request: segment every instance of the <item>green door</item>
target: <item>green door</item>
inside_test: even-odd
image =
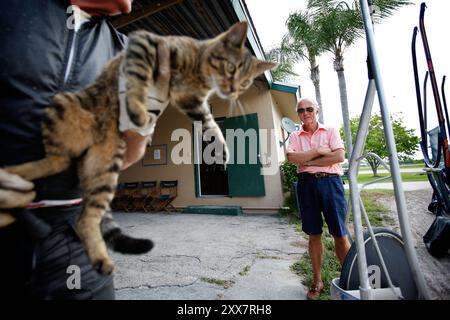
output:
[[[224,122],[226,133],[227,142],[230,149],[230,164],[227,165],[227,169],[229,186],[229,196],[265,196],[264,178],[261,174],[261,165],[259,157],[260,148],[259,143],[259,130],[257,114],[248,114],[250,115],[226,118]]]

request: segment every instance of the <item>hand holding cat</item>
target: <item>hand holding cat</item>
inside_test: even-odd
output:
[[[28,181],[21,178],[20,176],[8,173],[0,168],[0,208],[13,208],[24,207],[33,200],[35,196],[35,192],[33,190],[34,184]]]
[[[34,198],[36,194],[33,190],[34,184],[28,181],[23,179],[17,175],[11,174],[1,169],[0,170],[0,209],[4,209],[19,208],[24,207],[31,202]],[[0,228],[8,225],[15,221],[15,218],[9,214],[4,213],[0,211]]]

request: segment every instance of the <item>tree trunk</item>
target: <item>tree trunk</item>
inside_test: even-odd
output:
[[[319,122],[323,124],[324,122],[324,115],[322,104],[320,86],[320,74],[319,67],[316,62],[316,58],[314,55],[310,55],[309,59],[310,63],[310,77],[313,83],[315,90],[315,92],[316,100],[320,108],[319,117]]]
[[[349,115],[348,106],[348,102],[346,85],[346,81],[344,72],[343,57],[338,50],[335,53],[334,67],[336,72],[337,72],[339,84],[340,96],[343,122],[346,144],[347,158],[350,159],[352,152],[352,139],[351,132]]]
[[[377,170],[380,164],[379,161],[373,158],[374,159],[368,159],[367,161],[369,164],[372,170],[374,178],[375,177],[377,177]]]

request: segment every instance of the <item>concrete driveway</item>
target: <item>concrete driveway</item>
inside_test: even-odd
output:
[[[203,214],[161,213],[154,214],[136,213],[116,213],[116,220],[128,234],[138,237],[152,238],[156,245],[150,253],[136,256],[111,253],[117,268],[115,275],[116,299],[153,299],[170,300],[174,299],[189,300],[199,299],[204,300],[229,299],[305,300],[306,292],[299,277],[290,270],[290,266],[297,261],[307,248],[307,242],[284,220],[275,215],[255,215],[227,216]]]

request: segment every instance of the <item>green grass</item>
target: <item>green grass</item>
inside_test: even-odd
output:
[[[220,286],[221,286],[226,289],[230,288],[234,283],[233,281],[229,280],[218,279],[214,278],[209,278],[203,277],[199,280],[212,284],[214,284]]]
[[[413,164],[400,164],[400,169],[419,169],[426,167],[423,161],[421,163]],[[361,165],[360,170],[368,171],[372,171],[371,167],[370,166],[366,166],[362,167]],[[384,167],[380,165],[379,169],[384,169]],[[417,170],[419,171],[421,170]]]
[[[289,194],[285,200],[283,208],[279,210],[281,217],[285,218],[288,220],[289,224],[297,224],[299,223],[299,219],[297,211],[297,205],[295,195],[291,194]]]
[[[402,182],[426,181],[428,181],[427,175],[425,173],[407,172],[402,172],[401,174]],[[386,173],[380,173],[375,177],[374,178],[373,173],[364,174],[366,173],[362,174],[358,174],[358,183],[364,183],[372,181],[378,179],[382,177],[386,177],[389,175]],[[382,183],[386,182],[390,182],[393,180],[389,179],[388,179],[381,181]],[[349,180],[345,177],[344,176],[344,180],[348,181]]]
[[[334,246],[332,237],[325,231],[323,234],[323,262],[321,271],[321,275],[324,286],[321,296],[320,295],[320,300],[331,300],[330,291],[330,286],[332,279],[339,277],[341,267],[339,262],[335,256],[334,251]],[[311,261],[308,253],[306,251],[300,260],[291,266],[291,270],[302,278],[302,282],[307,289],[312,285],[313,279]]]
[[[393,190],[374,189],[376,190],[363,190],[361,193],[361,197],[363,201],[364,207],[369,218],[370,223],[373,227],[377,227],[388,226],[392,224],[394,220],[390,216],[388,210],[383,206],[377,202],[377,199],[395,196]],[[353,217],[354,216],[350,215],[349,220],[350,223],[353,223]],[[364,218],[362,217],[363,221],[363,225],[366,226]],[[346,190],[347,199],[348,197],[348,190]]]
[[[423,168],[425,167],[424,162],[425,161],[421,160],[417,163],[409,164],[402,164],[401,163],[400,168]]]
[[[248,275],[248,274],[250,270],[250,266],[248,265],[246,265],[243,270],[239,272],[239,275],[244,276]]]
[[[339,262],[334,253],[334,242],[332,237],[328,232],[325,224],[323,235],[323,263],[321,273],[322,279],[324,286],[320,300],[327,300],[331,299],[330,292],[330,287],[332,279],[339,277],[341,267]],[[372,226],[383,226],[388,225],[393,221],[388,215],[388,209],[377,203],[377,199],[393,196],[393,190],[364,190],[361,194],[362,200]],[[298,262],[294,263],[291,267],[291,270],[302,278],[302,284],[307,288],[311,287],[313,281],[311,262],[308,252],[305,252]],[[289,223],[294,224],[296,229],[303,237],[308,238],[301,230],[301,222],[298,218],[296,212],[289,212],[289,210],[285,210],[281,212],[281,216],[288,219]],[[349,221],[352,222],[351,215]],[[347,194],[348,197],[348,190],[346,190]]]
[[[259,254],[255,256],[257,257],[255,258],[262,259],[267,259],[280,260],[281,258],[277,256],[272,256]]]

